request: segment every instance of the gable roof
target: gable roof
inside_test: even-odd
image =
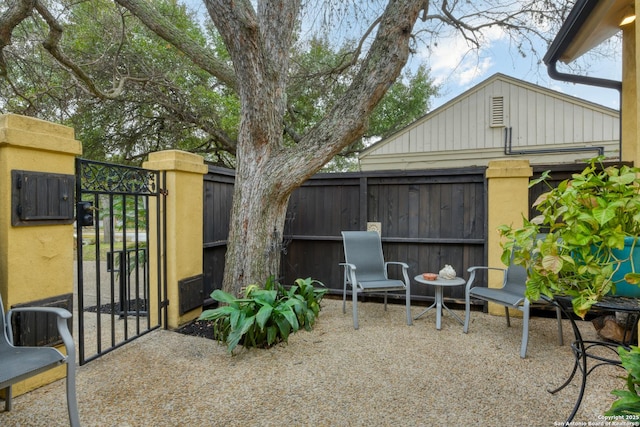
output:
[[[422,125],[433,117],[439,114],[457,104],[462,100],[470,97],[479,92],[488,86],[498,81],[511,85],[531,90],[562,101],[574,104],[612,116],[619,117],[619,111],[599,104],[553,90],[528,82],[500,73],[496,73],[488,78],[457,96],[408,125],[385,138],[375,143],[363,150],[359,157],[364,157],[371,152],[378,149],[382,146],[392,142],[397,139],[400,135]]]

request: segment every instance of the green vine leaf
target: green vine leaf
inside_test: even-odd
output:
[[[531,181],[531,185],[544,184],[550,189],[536,199],[533,205],[537,212],[530,221],[524,219],[521,226],[501,226],[498,230],[504,241],[501,259],[505,265],[520,265],[528,271],[526,296],[532,300],[542,295],[552,298],[559,295],[572,297],[573,311],[583,318],[591,307],[606,295],[618,291],[615,285],[622,283],[622,278],[615,273],[621,270],[621,264],[633,258],[630,254],[620,255],[629,237],[640,236],[640,168],[625,166],[604,166],[602,156],[590,160],[581,173],[575,174],[553,186],[550,172],[543,173],[540,179]],[[640,286],[640,266],[632,266],[631,271],[624,276],[624,280],[630,284]]]

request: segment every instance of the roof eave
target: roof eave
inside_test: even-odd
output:
[[[575,4],[549,48],[543,60],[548,65],[558,61],[569,63],[573,61],[620,31],[620,23],[624,17],[633,14],[633,2],[629,0],[577,0]]]

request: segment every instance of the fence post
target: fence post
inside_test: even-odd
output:
[[[28,117],[12,114],[0,115],[0,290],[6,309],[19,304],[39,305],[39,301],[47,299],[52,306],[61,301],[72,312],[74,285],[74,230],[73,226],[75,210],[74,197],[75,157],[82,152],[81,144],[75,138],[72,128]],[[65,376],[66,366],[60,367],[14,385],[14,394],[20,394]]]
[[[167,328],[175,329],[200,315],[202,302],[203,247],[203,176],[209,170],[201,156],[177,150],[168,150],[150,154],[147,162],[142,165],[146,168],[165,172],[167,196],[165,201],[166,239],[166,249],[161,260],[166,263],[167,294],[166,298],[169,302],[167,309]],[[195,308],[188,306],[185,313],[184,299],[188,297],[188,293],[198,289],[200,283],[199,306]],[[153,277],[156,273],[157,268],[153,264],[149,267]],[[157,301],[153,294],[154,289],[151,289],[151,301]],[[152,276],[151,284],[156,282]],[[149,249],[153,254],[154,248]],[[155,212],[154,208],[149,212]],[[152,220],[152,224],[157,222]]]
[[[497,231],[497,227],[504,225],[522,226],[522,217],[528,217],[529,207],[529,194],[528,187],[530,179],[533,173],[528,160],[495,160],[489,162],[485,175],[488,183],[488,191],[487,200],[488,208],[487,257],[489,266],[504,267],[501,261],[501,254],[500,237]],[[502,273],[490,269],[488,276],[488,287],[502,287]],[[489,313],[497,315],[504,315],[504,307],[489,302]],[[520,311],[514,311],[514,315],[521,315]]]

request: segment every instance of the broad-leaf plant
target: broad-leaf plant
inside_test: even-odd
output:
[[[640,425],[640,349],[636,346],[632,346],[628,351],[619,346],[618,350],[621,360],[622,367],[627,371],[626,384],[626,389],[621,390],[617,389],[611,392],[619,398],[612,403],[611,408],[604,414],[613,419],[627,421],[627,425]]]
[[[198,320],[213,320],[214,339],[226,344],[230,354],[239,343],[246,347],[268,348],[280,342],[287,342],[289,335],[303,328],[308,331],[312,329],[321,309],[320,302],[328,290],[321,282],[308,278],[304,279],[300,278],[288,289],[270,276],[263,287],[251,285],[244,290],[244,298],[238,298],[219,289],[210,294],[213,299],[224,304],[215,309],[203,311]]]

